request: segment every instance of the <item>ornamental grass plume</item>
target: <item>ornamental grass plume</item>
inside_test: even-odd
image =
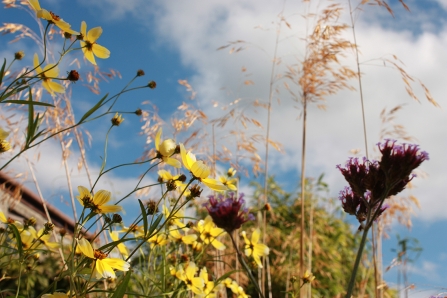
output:
[[[238,199],[235,193],[229,193],[226,198],[221,194],[214,196],[209,196],[209,201],[204,204],[209,214],[213,220],[217,227],[221,228],[227,232],[227,233],[231,233],[235,230],[240,228],[244,223],[250,220],[254,220],[255,218],[253,214],[249,213],[247,208],[241,208],[245,202],[243,198],[244,194],[241,194]]]

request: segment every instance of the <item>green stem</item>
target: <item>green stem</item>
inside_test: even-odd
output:
[[[251,270],[244,260],[242,255],[232,235],[232,233],[227,233],[229,234],[232,241],[234,247],[236,251],[238,258],[239,261],[244,268],[247,273],[248,276],[254,285],[257,291],[261,298],[265,298],[260,288],[258,283],[252,273]]]
[[[368,223],[364,229],[363,235],[360,244],[352,272],[347,291],[346,298],[351,298],[352,294],[354,288],[356,275],[359,267],[363,251],[364,248],[366,243],[367,237],[369,230],[370,226]]]

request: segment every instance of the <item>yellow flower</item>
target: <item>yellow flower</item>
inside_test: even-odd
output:
[[[315,276],[308,270],[306,270],[304,274],[301,278],[304,284],[305,283],[311,283],[315,278]]]
[[[269,249],[265,244],[259,243],[260,233],[260,231],[261,230],[257,229],[253,232],[252,236],[250,241],[246,236],[246,232],[244,231],[241,233],[245,241],[245,252],[246,256],[252,256],[259,268],[262,268],[262,264],[260,258],[260,257],[269,255]]]
[[[117,126],[118,126],[125,120],[123,119],[121,114],[116,113],[114,117],[111,119],[112,125]]]
[[[93,64],[96,65],[95,56],[99,58],[104,59],[109,58],[111,52],[106,48],[96,43],[97,39],[101,36],[102,32],[102,27],[97,27],[90,29],[87,33],[87,26],[85,21],[82,21],[81,26],[81,33],[83,36],[84,40],[80,42],[85,58]]]
[[[232,167],[231,166],[227,172],[227,176],[230,178],[234,176],[235,176],[235,175],[237,171]]]
[[[197,239],[197,235],[193,234],[183,235],[185,234],[180,233],[180,229],[175,226],[171,226],[171,228],[169,232],[169,235],[171,239],[177,242],[182,242],[185,244],[190,245],[194,243]]]
[[[8,220],[3,212],[0,210],[0,221],[6,224],[8,224]]]
[[[109,201],[111,197],[111,193],[105,190],[101,190],[97,191],[93,197],[88,189],[82,186],[78,186],[78,190],[80,194],[77,198],[81,205],[86,208],[90,208],[93,212],[98,213],[113,213],[121,211],[123,207],[116,205],[104,205]]]
[[[158,175],[162,180],[163,182],[167,182],[171,180],[174,180],[178,191],[181,193],[183,193],[184,196],[188,196],[190,193],[190,192],[187,188],[185,191],[185,189],[187,186],[188,185],[177,179],[181,176],[180,175],[176,175],[174,176],[168,171],[164,170],[160,170],[158,171]]]
[[[197,161],[195,155],[190,152],[187,153],[183,144],[180,144],[180,149],[181,153],[182,161],[186,169],[187,169],[193,174],[194,178],[202,182],[211,189],[216,191],[220,191],[227,190],[227,187],[220,182],[214,179],[208,178],[210,172],[210,168],[201,160]]]
[[[120,242],[117,246],[121,254],[126,258],[129,256],[129,252],[127,248],[123,242]],[[119,241],[119,232],[117,231],[111,231],[113,232],[109,232],[111,238],[113,242]]]
[[[204,283],[203,293],[202,295],[198,295],[194,298],[213,298],[217,297],[216,294],[217,286],[216,288],[213,281],[209,281],[208,274],[206,267],[204,267],[200,270],[199,277],[203,279]]]
[[[157,151],[157,157],[161,159],[166,163],[174,167],[179,168],[181,167],[181,162],[171,157],[175,152],[176,146],[176,145],[175,141],[171,139],[167,139],[160,143],[161,139],[162,132],[162,128],[160,128],[157,133],[155,139],[155,147]]]
[[[169,219],[169,225],[175,225],[179,227],[180,229],[184,229],[186,226],[182,221],[183,217],[184,219],[184,214],[183,210],[179,210],[173,215],[171,215],[171,213],[168,208],[164,205],[162,205],[162,212],[166,219]]]
[[[0,128],[0,139],[2,140],[6,139],[9,135],[9,132],[6,132],[1,126]]]
[[[51,234],[48,233],[48,234],[43,235],[45,228],[41,228],[37,233],[38,237],[37,237],[41,243],[45,245],[48,249],[53,250],[60,247],[60,244],[56,242],[50,242]]]
[[[135,224],[132,224],[132,225],[127,228],[128,227],[124,227],[121,232],[129,232],[133,233],[135,237],[139,238],[144,236],[144,228],[143,226],[139,226]]]
[[[69,296],[67,294],[58,292],[56,292],[52,294],[46,294],[42,295],[42,298],[69,298]]]
[[[242,287],[238,285],[236,281],[235,281],[230,278],[226,278],[224,282],[224,284],[227,288],[231,289],[232,292],[238,296],[235,297],[240,298],[247,298],[251,297],[247,295]]]
[[[166,236],[166,234],[160,233],[149,238],[148,241],[150,244],[151,249],[155,247],[156,246],[163,246],[167,244],[169,242]]]
[[[222,184],[228,187],[230,190],[237,191],[236,182],[237,184],[237,179],[234,178],[230,179],[229,180],[228,176],[220,176],[219,178]]]
[[[9,133],[2,129],[4,128],[0,127],[0,153],[2,153],[10,150],[11,148],[11,146],[9,142],[5,140],[9,135]]]
[[[204,220],[200,220],[197,225],[197,229],[200,234],[200,237],[205,244],[210,244],[214,247],[219,250],[223,250],[226,248],[224,244],[218,240],[217,239],[218,236],[224,233],[224,230],[220,228],[216,227],[211,217],[207,216]]]
[[[58,16],[52,12],[41,8],[38,0],[28,0],[29,4],[30,4],[32,9],[36,12],[37,17],[45,19],[51,23],[55,24],[58,27],[63,31],[74,35],[79,35],[79,32],[75,31],[71,29],[71,25],[64,21]]]
[[[34,61],[34,67],[39,78],[40,77],[42,81],[42,86],[53,96],[55,92],[59,93],[63,93],[65,92],[65,88],[60,84],[52,81],[52,78],[54,78],[58,77],[59,71],[58,67],[54,64],[50,64],[46,65],[43,69],[38,65],[40,64],[39,59],[37,53],[35,53],[33,63]]]
[[[77,243],[82,253],[86,256],[90,258],[95,260],[95,266],[93,274],[95,278],[102,278],[100,277],[109,278],[116,278],[116,273],[115,275],[114,269],[122,271],[128,271],[130,267],[129,263],[121,259],[113,258],[107,258],[107,254],[104,253],[98,250],[94,250],[89,241],[84,238],[80,239],[77,239]]]
[[[203,290],[204,286],[205,286],[204,281],[201,277],[195,277],[196,272],[197,274],[198,269],[195,263],[191,262],[190,261],[187,265],[186,270],[185,268],[184,270],[182,266],[180,266],[179,270],[176,271],[176,277],[180,280],[181,280],[186,284],[188,289],[193,291],[193,293],[198,294],[203,294]]]

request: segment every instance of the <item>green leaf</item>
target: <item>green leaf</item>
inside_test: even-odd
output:
[[[108,94],[108,92],[99,102],[88,111],[84,114],[79,122],[80,123],[81,123],[97,110],[99,109],[106,98],[107,98]]]
[[[128,271],[125,275],[123,280],[120,285],[116,288],[114,293],[112,297],[110,298],[122,298],[126,294],[126,290],[128,286],[130,279],[131,275],[131,271]]]
[[[9,103],[22,104],[35,105],[44,106],[53,107],[55,106],[49,103],[39,102],[33,101],[17,100],[6,100],[1,103]]]
[[[35,125],[36,121],[34,121],[34,105],[32,104],[33,100],[32,99],[32,95],[31,88],[29,88],[29,102],[30,102],[28,110],[29,110],[28,119],[28,123],[27,134],[26,138],[25,147],[28,147],[36,129]]]
[[[6,66],[6,58],[4,58],[4,62],[0,71],[0,86],[1,86],[4,75],[4,71]]]
[[[2,96],[1,95],[0,102],[5,102],[3,101],[12,95],[22,91],[26,89],[27,88],[29,87],[27,86],[23,86],[25,87],[21,87],[17,89],[14,89],[10,91]]]
[[[142,215],[143,220],[144,236],[145,237],[147,236],[148,224],[147,218],[147,214],[144,206],[142,202],[138,198],[138,200],[140,207]]]
[[[11,224],[10,223],[9,227],[12,231],[16,240],[17,244],[17,248],[19,252],[20,259],[22,259],[23,255],[23,248],[20,233],[15,225]]]
[[[148,235],[151,235],[153,232],[158,226],[163,217],[160,213],[156,219],[154,223],[151,224],[150,229],[148,233]]]

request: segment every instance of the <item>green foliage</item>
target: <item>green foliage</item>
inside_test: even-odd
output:
[[[353,232],[353,228],[345,219],[338,204],[334,200],[317,195],[327,188],[321,177],[317,181],[307,179],[306,184],[305,214],[306,232],[305,236],[306,248],[306,267],[311,264],[311,271],[316,278],[312,283],[312,297],[340,297],[344,295],[357,251],[359,240],[357,233]],[[268,197],[272,210],[267,212],[266,223],[267,221],[266,243],[270,248],[270,265],[273,297],[283,297],[286,291],[297,291],[302,284],[299,274],[299,252],[300,230],[299,226],[301,211],[300,192],[294,194],[284,191],[274,178],[270,177],[268,181]],[[368,261],[364,260],[362,272],[357,279],[357,289],[369,295],[373,295],[373,268],[369,266]],[[263,190],[259,184],[253,184],[256,188],[256,195],[261,194]],[[312,261],[308,263],[310,243],[311,247]],[[293,285],[290,281],[293,277],[297,279]]]

